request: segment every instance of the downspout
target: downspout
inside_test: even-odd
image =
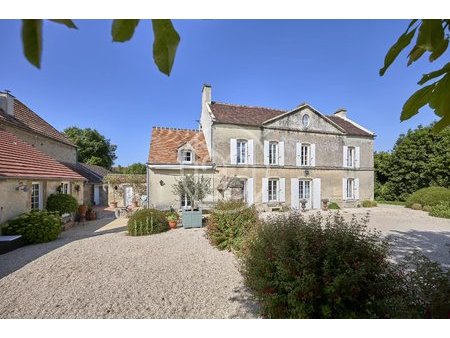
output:
[[[150,206],[150,190],[149,173],[149,166],[148,168],[149,163],[147,161],[146,166],[146,183],[147,201],[147,208],[151,207]]]

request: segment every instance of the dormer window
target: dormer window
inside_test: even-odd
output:
[[[190,150],[182,150],[181,153],[181,162],[185,164],[191,164],[192,162],[193,156],[193,152]]]

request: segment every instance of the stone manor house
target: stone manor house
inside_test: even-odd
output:
[[[331,115],[325,115],[306,103],[287,111],[268,108],[219,103],[211,100],[211,86],[205,84],[202,91],[202,106],[199,130],[192,130],[158,127],[153,127],[148,163],[148,179],[149,205],[158,208],[189,208],[191,204],[189,196],[178,196],[173,193],[173,185],[184,175],[189,173],[210,178],[212,193],[201,202],[205,208],[219,200],[230,198],[241,199],[261,210],[269,211],[287,207],[298,209],[303,201],[307,208],[320,209],[324,200],[337,203],[342,207],[355,207],[363,200],[372,200],[374,196],[374,179],[373,146],[375,134],[348,118],[345,110],[341,109]]]

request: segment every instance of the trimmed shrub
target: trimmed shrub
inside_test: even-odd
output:
[[[433,207],[426,205],[421,209],[426,212],[431,212],[431,211]]]
[[[245,236],[252,227],[259,222],[258,215],[254,207],[248,207],[243,201],[222,201],[217,203],[211,214],[208,218],[206,231],[210,242],[220,250],[228,250],[239,251]]]
[[[375,207],[377,206],[377,202],[375,201],[369,200],[366,200],[362,201],[362,207]]]
[[[330,202],[328,206],[328,209],[336,209],[336,210],[340,209],[339,205],[338,204],[334,202]]]
[[[2,228],[2,233],[5,235],[21,235],[25,243],[29,244],[49,242],[57,239],[61,231],[61,220],[59,214],[55,212],[41,211],[32,211],[29,213],[25,213],[14,219],[7,222]]]
[[[128,230],[128,234],[131,236],[140,236],[160,233],[169,230],[168,222],[167,220],[168,212],[155,209],[142,209],[135,212],[128,220],[127,226]]]
[[[61,215],[67,213],[73,213],[77,211],[78,207],[78,203],[75,197],[71,195],[67,194],[58,193],[56,194],[51,194],[47,199],[47,210],[53,212],[57,212]]]
[[[418,203],[415,203],[411,205],[410,208],[414,210],[422,210],[422,205]]]
[[[366,225],[368,218],[346,222],[340,214],[331,215],[325,220],[319,214],[306,219],[298,213],[271,217],[255,227],[244,243],[241,255],[241,270],[246,284],[260,303],[263,316],[267,318],[403,318],[446,317],[445,309],[449,306],[449,277],[434,264],[419,264],[420,268],[415,271],[408,271],[410,265],[398,266],[390,262],[387,242],[383,240],[380,233],[367,230]]]
[[[442,202],[432,207],[429,213],[429,215],[436,217],[445,218],[450,218],[450,202]]]
[[[432,207],[442,202],[450,202],[450,189],[442,187],[428,187],[430,188],[425,188],[418,190],[409,196],[406,202],[406,207],[410,207],[416,203],[420,204],[423,206],[427,205]]]

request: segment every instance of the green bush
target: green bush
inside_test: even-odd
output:
[[[47,211],[57,212],[61,215],[67,213],[73,213],[77,211],[78,207],[78,202],[74,196],[67,194],[58,193],[52,194],[47,198]]]
[[[442,202],[432,207],[429,213],[429,215],[436,217],[445,218],[450,218],[450,202]]]
[[[167,220],[168,212],[155,209],[142,209],[135,212],[129,219],[127,224],[128,232],[129,236],[140,236],[160,233],[169,230],[168,222]]]
[[[422,210],[422,205],[418,203],[415,203],[411,205],[410,208],[414,210]]]
[[[394,205],[405,206],[405,202],[403,201],[391,201],[381,200],[377,200],[377,204],[381,204]]]
[[[369,200],[366,200],[362,201],[362,207],[375,207],[377,206],[377,202],[375,201]]]
[[[426,212],[431,212],[433,207],[426,205],[421,209]]]
[[[7,222],[2,228],[2,233],[5,235],[22,235],[23,240],[27,244],[42,243],[52,241],[58,238],[61,231],[61,220],[59,214],[55,212],[41,211],[32,211],[29,213],[25,213],[14,219]]]
[[[428,187],[430,188],[425,188],[418,190],[409,196],[406,202],[406,207],[410,207],[414,204],[417,203],[423,206],[427,205],[432,207],[442,202],[450,202],[450,189],[442,187]]]
[[[338,203],[333,202],[329,203],[328,208],[329,209],[340,209],[339,205],[337,204]]]
[[[346,222],[340,214],[330,216],[325,220],[319,215],[312,216],[308,219],[297,213],[273,217],[256,226],[244,243],[241,255],[241,270],[246,284],[260,303],[263,316],[267,318],[404,318],[445,317],[444,312],[437,311],[448,306],[448,276],[434,265],[422,264],[420,269],[413,273],[405,267],[399,267],[388,260],[388,246],[379,233],[366,230],[368,218]],[[426,282],[420,284],[421,277]]]
[[[248,232],[258,221],[258,215],[254,207],[248,207],[244,202],[238,201],[220,201],[216,206],[208,218],[207,225],[207,235],[211,243],[221,250],[230,250],[239,251],[245,236]]]

